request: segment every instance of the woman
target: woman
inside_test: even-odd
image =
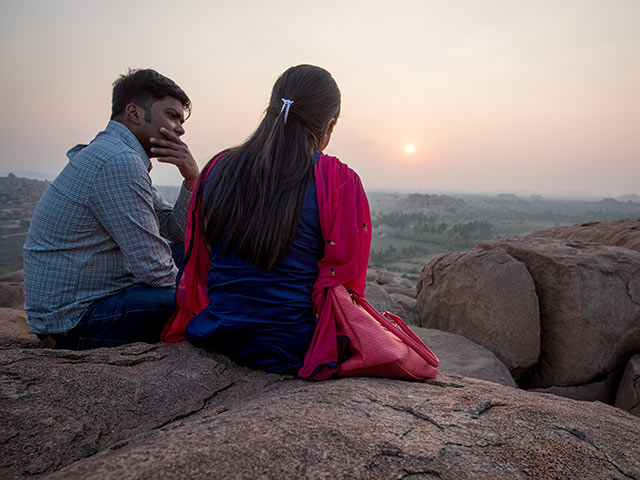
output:
[[[338,359],[335,331],[315,327],[323,315],[328,315],[326,288],[342,284],[362,296],[364,289],[370,242],[370,219],[368,203],[358,176],[338,159],[320,153],[328,144],[340,112],[340,91],[332,76],[324,69],[309,64],[288,68],[276,81],[264,118],[252,136],[243,145],[218,154],[204,169],[193,197],[189,230],[193,235],[187,242],[188,263],[178,288],[176,318],[168,324],[163,335],[165,341],[181,340],[183,330],[185,338],[197,346],[212,348],[226,354],[240,364],[275,372],[328,377],[335,371]]]

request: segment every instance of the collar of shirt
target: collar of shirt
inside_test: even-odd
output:
[[[143,147],[135,136],[126,126],[119,122],[111,120],[107,125],[104,131],[98,134],[97,138],[102,134],[117,136],[123,143],[138,153],[143,160],[149,172],[152,168],[152,164]],[[79,144],[67,151],[67,156],[69,160],[87,146],[86,144]]]
[[[128,146],[136,151],[143,159],[149,171],[152,169],[152,165],[148,156],[141,144],[135,136],[126,126],[119,122],[114,120],[110,120],[105,129],[105,132],[117,136]]]

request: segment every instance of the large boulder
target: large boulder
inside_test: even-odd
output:
[[[589,401],[598,401],[612,405],[615,399],[615,394],[620,377],[617,371],[609,374],[602,378],[597,379],[591,382],[584,384],[572,386],[554,386],[539,388],[532,388],[528,390],[543,393],[548,393],[578,400]]]
[[[452,252],[435,257],[423,270],[418,281],[417,307],[420,326],[444,330],[461,335],[491,350],[509,369],[516,379],[538,361],[540,350],[540,317],[535,286],[527,267],[499,246],[484,244],[466,252]]]
[[[459,374],[464,376],[488,381],[511,387],[517,387],[516,383],[505,365],[489,350],[469,340],[462,336],[440,330],[417,327],[412,327],[412,331],[428,346],[439,359],[439,371]]]
[[[386,310],[400,315],[407,324],[414,325],[418,324],[417,312],[415,299],[416,295],[416,290],[414,285],[407,279],[384,269],[379,269],[369,268],[367,271],[367,286],[365,292],[366,297],[378,310],[382,311]]]
[[[393,300],[383,287],[375,283],[370,283],[367,283],[365,291],[365,297],[369,302],[373,306],[380,312],[389,311],[399,316],[408,324],[410,323],[408,315],[402,306]]]
[[[0,308],[11,308],[22,309],[24,304],[24,278],[23,271],[20,270],[0,276]]]
[[[36,336],[30,332],[27,322],[27,317],[24,311],[11,308],[0,308],[0,347],[19,346],[25,347],[34,346],[38,346],[39,342]]]
[[[618,388],[616,397],[615,406],[626,410],[635,415],[640,417],[640,354],[633,356],[629,361],[626,367]]]
[[[627,219],[603,222],[588,222],[580,224],[531,232],[526,237],[540,237],[556,239],[578,240],[584,242],[589,242],[612,246],[617,246],[640,251],[640,218],[634,219]]]
[[[387,286],[397,286],[401,285],[407,287],[413,287],[410,281],[392,272],[388,271],[384,269],[377,269],[376,272],[375,282],[386,287]]]
[[[640,478],[639,418],[601,403],[583,403],[554,396],[531,393],[453,374],[441,374],[436,381],[416,382],[383,379],[353,378],[313,382],[241,368],[224,357],[183,344],[161,345],[134,345],[83,352],[30,349],[0,349],[0,442],[2,450],[0,478],[13,478],[38,475],[49,479],[198,478],[493,478]]]
[[[0,282],[0,308],[16,308],[21,309],[24,305],[24,288],[23,283],[13,282]]]
[[[0,283],[11,282],[15,282],[22,283],[24,280],[24,271],[22,270],[17,270],[12,272],[11,272],[4,275],[0,276]]]
[[[417,294],[415,286],[409,286],[405,284],[387,284],[382,287],[390,294],[399,294],[415,299]]]
[[[418,284],[418,309],[421,325],[442,329],[460,334],[490,349],[509,367],[520,386],[586,400],[613,402],[618,381],[629,358],[640,350],[640,253],[630,249],[571,240],[526,237],[486,243],[480,245],[466,253],[454,252],[437,257],[424,269]],[[530,330],[532,325],[539,329],[539,359],[518,376],[504,351],[512,344],[523,345],[535,340],[521,340],[524,332],[531,338],[537,334]],[[539,311],[538,320],[535,313],[526,315],[522,305],[532,305],[535,296]],[[504,337],[497,337],[495,333],[505,323],[513,328]],[[530,280],[535,288],[523,288],[520,277]],[[499,343],[501,338],[509,345]]]
[[[418,325],[417,308],[417,300],[413,297],[409,296],[399,293],[389,293],[387,289],[387,292],[392,301],[396,304],[400,305],[404,310],[406,314],[406,323],[412,325]]]
[[[540,319],[542,331],[540,361],[529,371],[520,384],[526,387],[572,386],[591,382],[623,368],[631,355],[640,351],[640,253],[628,249],[574,241],[530,238],[497,242],[495,246],[504,250],[515,259],[525,264],[533,279],[540,306]]]
[[[368,266],[366,276],[366,281],[367,283],[372,282],[374,282],[377,276],[378,270],[374,268]]]

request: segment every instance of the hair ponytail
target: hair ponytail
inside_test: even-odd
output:
[[[222,249],[223,254],[233,254],[268,270],[279,262],[293,242],[298,224],[305,193],[313,176],[313,153],[332,119],[337,119],[340,109],[340,92],[334,80],[325,69],[309,65],[299,65],[284,72],[275,83],[265,115],[255,132],[244,144],[231,150],[220,159],[214,168],[211,179],[205,183],[202,212],[205,238],[211,246],[220,242],[225,231],[229,232]]]

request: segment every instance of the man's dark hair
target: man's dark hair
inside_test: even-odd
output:
[[[157,100],[169,96],[176,98],[181,102],[186,113],[185,118],[191,114],[191,102],[186,94],[174,81],[152,69],[129,69],[127,73],[119,76],[117,80],[113,83],[112,110],[111,118],[112,120],[124,112],[127,104],[133,103],[142,107],[145,112],[145,121],[151,121],[150,114],[151,105]]]

